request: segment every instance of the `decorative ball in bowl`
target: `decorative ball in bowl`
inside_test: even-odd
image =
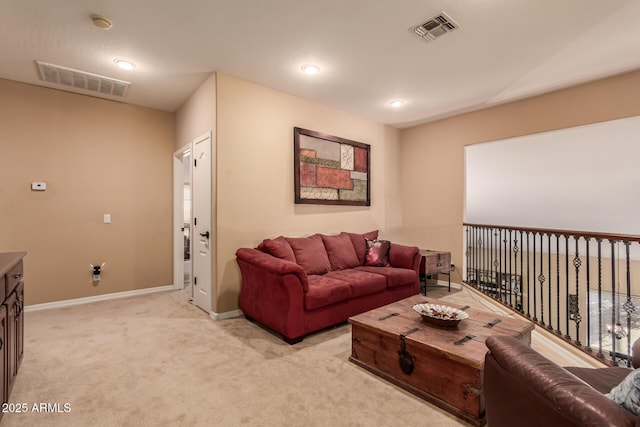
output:
[[[456,328],[460,321],[468,318],[469,314],[464,311],[451,307],[438,304],[425,303],[413,305],[413,308],[422,318],[425,323],[436,326],[448,328]]]

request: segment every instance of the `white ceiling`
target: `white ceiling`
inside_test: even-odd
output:
[[[0,78],[46,86],[50,85],[40,81],[34,59],[132,82],[124,102],[174,112],[212,71],[218,71],[387,124],[401,128],[640,68],[640,0],[181,0],[1,0],[0,5]],[[430,43],[420,40],[409,29],[443,10],[461,27]],[[88,16],[101,13],[113,21],[113,28],[107,31],[96,28]],[[130,59],[137,64],[133,71],[119,70],[112,61],[117,57]],[[305,63],[319,64],[321,72],[313,77],[303,74],[300,67]],[[399,98],[406,104],[395,110],[389,104]]]

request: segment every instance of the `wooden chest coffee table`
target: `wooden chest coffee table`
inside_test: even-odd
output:
[[[510,335],[530,345],[533,323],[468,308],[420,295],[411,297],[361,314],[348,319],[352,326],[352,353],[349,360],[360,366],[475,425],[482,426],[485,422],[485,409],[483,387],[484,358],[488,350],[484,342],[490,335]],[[421,316],[412,309],[412,305],[427,302],[462,309],[469,313],[469,318],[463,321],[454,329],[440,328],[423,323]]]

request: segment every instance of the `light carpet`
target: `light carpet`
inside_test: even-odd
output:
[[[188,303],[184,290],[159,293],[62,308],[25,313],[25,355],[10,401],[15,404],[26,404],[27,412],[3,414],[2,426],[359,426],[466,426],[459,419],[381,379],[348,361],[351,343],[351,327],[346,324],[306,337],[302,343],[291,346],[258,325],[242,318],[214,321],[204,312]],[[42,403],[49,404],[50,411],[34,411],[33,404],[40,408]]]

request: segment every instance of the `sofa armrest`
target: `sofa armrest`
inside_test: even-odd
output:
[[[417,275],[419,273],[420,257],[419,247],[401,245],[394,243],[390,243],[389,258],[391,266],[395,267],[411,269],[415,270]]]
[[[486,344],[490,351],[485,358],[484,382],[487,422],[492,427],[509,427],[515,425],[529,427],[544,425],[591,426],[635,426],[636,417],[572,374],[521,342],[510,336],[493,336],[486,339]]]
[[[298,264],[277,258],[255,249],[241,248],[236,253],[236,260],[241,272],[242,281],[240,289],[239,302],[240,308],[248,318],[254,319],[292,340],[303,336],[305,332],[304,309],[304,295],[308,290],[308,281],[306,273]]]
[[[243,261],[269,273],[280,275],[293,274],[299,278],[304,292],[308,292],[309,288],[307,275],[301,266],[293,262],[278,258],[256,249],[244,248],[237,249],[236,255],[237,259]]]

